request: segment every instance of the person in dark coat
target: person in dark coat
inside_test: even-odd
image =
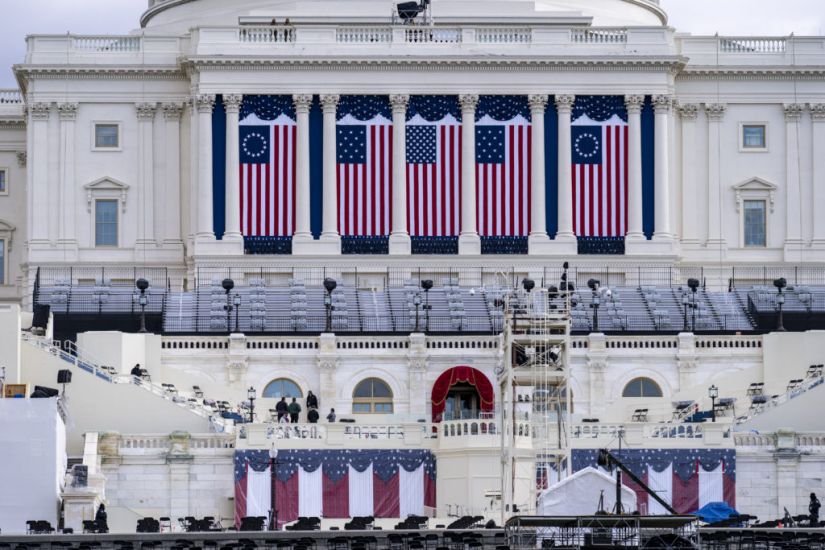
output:
[[[105,504],[101,503],[95,515],[95,521],[98,533],[108,533],[107,514],[105,508]]]
[[[278,421],[280,422],[282,418],[288,414],[288,405],[285,397],[282,397],[280,401],[276,405],[276,409]]]
[[[336,416],[335,409],[331,408],[329,413],[326,418],[328,422],[333,423],[336,421]]]
[[[810,495],[809,512],[810,516],[810,527],[816,527],[819,522],[819,511],[822,505],[813,491]]]
[[[290,417],[290,422],[294,424],[299,422],[299,415],[302,410],[295,397],[293,397],[291,402],[288,406],[288,410]]]
[[[310,391],[309,391],[306,399],[306,403],[307,409],[317,409],[318,407],[318,401],[317,396],[316,396]]]
[[[319,419],[319,414],[317,410],[317,409],[312,408],[314,409],[309,409],[307,416],[307,419],[309,423],[317,423]]]
[[[131,370],[130,373],[131,375],[139,378],[142,374],[142,370],[140,366],[140,364],[136,364]]]

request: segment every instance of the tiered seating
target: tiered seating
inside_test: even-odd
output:
[[[481,250],[482,254],[486,255],[490,254],[495,255],[526,255],[528,252],[528,241],[527,237],[506,237],[501,236],[497,237],[481,237]]]
[[[578,237],[577,241],[578,249],[578,254],[583,255],[625,255],[625,242],[623,237]]]
[[[317,517],[299,517],[298,520],[294,524],[286,526],[284,530],[291,531],[315,531],[320,530],[321,520]]]
[[[150,517],[146,517],[138,520],[136,530],[137,533],[160,533],[160,523],[157,519]]]
[[[51,526],[50,522],[43,520],[30,520],[26,522],[26,534],[44,534],[46,535],[54,533],[55,529]]]
[[[384,255],[389,253],[389,237],[348,236],[342,236],[341,240],[342,254],[363,255]]]
[[[447,525],[447,529],[454,529],[458,530],[469,529],[474,528],[485,519],[481,516],[462,516],[451,523]]]
[[[418,530],[426,528],[428,524],[428,518],[422,516],[410,515],[402,521],[394,526],[396,530]]]
[[[458,254],[458,237],[411,237],[411,246],[412,254],[419,255],[454,255]]]
[[[244,246],[245,254],[262,254],[285,255],[292,254],[292,237],[279,237],[267,236],[265,237],[244,237]]]
[[[238,531],[262,531],[266,529],[267,523],[267,518],[263,516],[247,517],[242,517]]]
[[[344,530],[365,530],[372,529],[374,522],[374,517],[370,516],[364,517],[353,517],[351,521],[347,522],[344,526]]]

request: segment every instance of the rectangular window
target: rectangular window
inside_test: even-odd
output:
[[[116,149],[120,147],[119,138],[119,124],[95,124],[95,148],[100,149]]]
[[[764,200],[746,200],[744,203],[744,245],[747,247],[766,247],[766,205]]]
[[[110,246],[117,246],[118,240],[118,217],[117,212],[118,200],[97,200],[95,203],[95,243],[97,247]]]
[[[0,195],[8,194],[8,170],[4,168],[0,168]]]
[[[742,148],[748,150],[761,150],[767,148],[766,137],[766,126],[763,124],[746,124],[742,126]]]
[[[5,285],[5,245],[6,241],[1,239],[0,240],[0,286]]]

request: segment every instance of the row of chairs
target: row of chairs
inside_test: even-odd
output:
[[[319,517],[299,517],[297,521],[293,524],[285,527],[285,530],[290,531],[316,531],[320,530],[321,521]]]
[[[27,520],[26,523],[26,534],[51,534],[55,532],[55,530],[49,522],[44,520]]]

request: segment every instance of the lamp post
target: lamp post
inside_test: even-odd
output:
[[[250,405],[250,415],[249,422],[254,424],[254,402],[256,398],[256,391],[254,387],[250,386],[247,391],[247,395]]]
[[[719,393],[718,387],[711,385],[708,390],[708,394],[712,401],[712,422],[716,422],[716,415],[715,402],[718,397]]]
[[[236,292],[233,298],[233,302],[235,314],[235,332],[238,333],[239,331],[239,309],[241,302],[241,296]]]
[[[690,296],[690,307],[692,311],[692,331],[695,332],[696,326],[696,309],[698,308],[697,297],[698,288],[700,284],[699,280],[694,278],[690,278],[687,283],[691,293]]]
[[[325,332],[329,333],[332,329],[332,320],[331,316],[334,308],[332,304],[331,294],[337,286],[337,282],[331,278],[325,278],[323,284],[326,291],[324,298],[324,302],[326,314],[326,325]]]
[[[687,333],[687,327],[688,323],[687,318],[687,312],[689,304],[689,297],[686,291],[682,290],[681,302],[683,307],[683,331]]]
[[[425,303],[423,306],[425,313],[425,331],[429,331],[430,317],[430,311],[432,307],[429,303],[429,290],[433,288],[433,281],[429,279],[421,280],[421,286],[424,290],[425,294]]]
[[[145,309],[148,304],[148,298],[146,295],[146,291],[149,286],[148,280],[141,278],[136,281],[136,287],[140,292],[138,300],[141,310],[139,333],[145,333],[147,332],[145,320]]]
[[[785,278],[777,278],[773,283],[778,290],[778,294],[776,300],[776,306],[778,311],[777,326],[775,330],[782,332],[786,331],[783,320],[783,308],[785,301],[784,289],[787,285],[787,282]]]
[[[600,281],[595,279],[590,279],[588,282],[588,286],[591,290],[592,293],[590,306],[593,310],[593,328],[594,332],[599,332],[598,313],[600,305],[600,296],[599,291],[600,285]]]
[[[277,502],[277,460],[278,452],[273,443],[269,451],[270,462],[271,482],[272,489],[271,506],[270,521],[269,530],[279,530]]]
[[[235,286],[234,282],[231,278],[227,278],[222,281],[222,288],[224,289],[226,296],[226,303],[224,307],[226,314],[226,327],[227,333],[231,332],[231,314],[233,307],[231,300],[230,293]]]
[[[413,298],[413,302],[415,306],[415,326],[414,330],[416,333],[419,332],[419,326],[420,316],[419,312],[421,304],[421,297],[420,292],[417,291]]]

